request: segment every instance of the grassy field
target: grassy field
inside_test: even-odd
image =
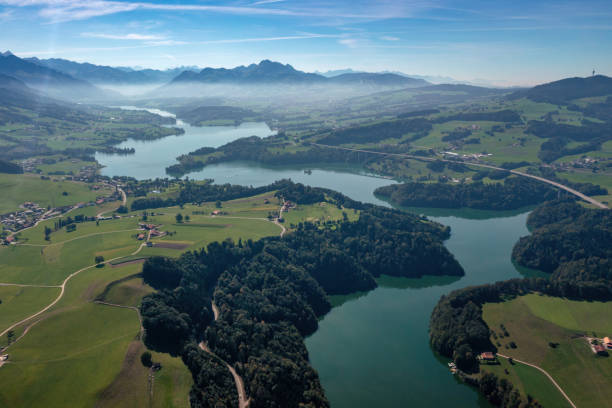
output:
[[[2,302],[0,305],[0,332],[12,324],[17,322],[36,312],[50,303],[59,295],[60,289],[56,288],[30,287],[8,286],[0,286],[0,299]]]
[[[124,281],[112,286],[106,295],[103,300],[110,303],[136,307],[140,305],[142,298],[148,294],[154,292],[153,288],[143,282],[142,278],[134,277],[134,278]],[[121,265],[118,267],[126,267]]]
[[[510,364],[505,358],[498,358],[500,365],[481,365],[481,372],[492,372],[500,378],[504,378],[510,381],[519,391],[524,396],[530,396],[536,399],[543,407],[568,408],[572,408],[569,403],[544,374],[532,367],[518,363]]]
[[[612,312],[612,303],[571,301],[532,294],[501,303],[486,304],[483,309],[483,317],[494,333],[492,339],[501,353],[539,366],[548,372],[559,384],[578,407],[609,406],[609,402],[612,398],[612,358],[596,356],[582,335],[595,333],[599,336],[610,335],[610,312]],[[541,399],[536,389],[532,395],[537,399]],[[510,346],[511,341],[517,345],[516,349]],[[551,347],[549,343],[558,343],[556,347]],[[504,335],[503,324],[508,335]]]
[[[106,195],[110,192],[90,190],[87,184],[69,181],[63,181],[58,178],[52,177],[52,180],[42,180],[38,175],[18,175],[0,174],[0,190],[3,194],[0,195],[0,213],[5,213],[17,210],[22,203],[26,201],[32,201],[44,207],[50,206],[55,207],[74,204],[80,202],[87,202],[93,200],[100,195]],[[68,195],[62,195],[65,191]]]
[[[134,275],[141,271],[141,263],[109,264],[99,268],[91,267],[95,256],[101,255],[107,260],[117,258],[134,259],[131,255],[144,243],[136,239],[142,214],[132,213],[119,219],[77,224],[76,231],[68,232],[64,228],[52,233],[50,241],[44,241],[44,226],[53,226],[54,220],[50,220],[20,234],[20,244],[0,247],[0,282],[26,284],[57,285],[74,272],[81,271],[67,282],[64,295],[50,310],[14,329],[18,338],[30,326],[27,333],[9,348],[10,361],[0,369],[0,406],[91,407],[131,407],[136,406],[183,407],[188,405],[188,395],[192,382],[191,375],[180,359],[153,352],[153,360],[162,364],[162,370],[156,373],[154,384],[149,383],[149,370],[141,365],[140,356],[146,348],[139,339],[139,321],[135,310],[98,304],[93,302],[103,292],[105,302],[133,307],[139,305],[143,297],[154,290]],[[185,251],[202,247],[211,242],[229,238],[236,241],[278,235],[281,229],[266,218],[270,212],[278,211],[279,203],[272,193],[223,203],[220,209],[213,203],[156,209],[145,222],[155,224],[168,235],[153,240],[154,247],[143,247],[137,256],[144,257],[156,254],[178,256]],[[40,310],[57,296],[59,288],[45,288],[0,286],[0,324],[6,326]],[[294,221],[342,219],[342,211],[330,205],[302,206],[286,215]],[[176,217],[179,213],[190,217],[189,221],[177,222]],[[210,216],[215,209],[222,211],[224,215]],[[359,215],[351,211],[348,215],[352,220]],[[7,344],[6,335],[0,343]],[[150,398],[150,386],[154,394]]]

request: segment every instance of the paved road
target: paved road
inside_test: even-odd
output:
[[[515,358],[503,355],[498,353],[497,355],[502,357],[508,359],[512,358],[513,360],[514,361],[534,368],[546,375],[546,376],[561,393],[573,408],[577,408],[575,404],[573,403],[569,397],[551,376],[544,370],[538,366],[535,365],[530,363],[519,360]]]
[[[602,209],[609,209],[609,207],[604,204],[573,189],[560,183],[541,177],[532,175],[514,170],[510,170],[486,164],[461,161],[461,163],[466,165],[504,171],[508,171],[513,174],[537,180],[551,185],[564,190]],[[405,158],[426,161],[439,161],[457,163],[457,161],[438,158],[424,157],[400,153],[392,153],[378,152],[369,150],[349,148],[345,147],[326,145],[324,144],[312,143],[313,145],[321,147],[358,152],[388,156]]]

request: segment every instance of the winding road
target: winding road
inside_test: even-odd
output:
[[[55,287],[60,287],[60,293],[57,298],[48,305],[39,311],[13,324],[0,333],[0,337],[4,336],[7,332],[24,323],[25,323],[42,314],[51,308],[61,300],[65,292],[66,284],[75,276],[86,270],[90,269],[97,266],[99,264],[95,264],[88,266],[84,267],[74,272],[64,279],[61,285]],[[100,264],[107,264],[119,259],[126,257],[124,256],[120,256],[103,262]],[[135,251],[129,256],[136,255],[144,246],[144,244],[141,244],[136,251]],[[0,285],[13,285],[9,283],[5,284],[0,282]],[[15,342],[11,343],[15,345]],[[22,335],[20,338],[24,336]]]
[[[543,182],[566,191],[595,206],[602,209],[609,209],[609,207],[602,203],[594,199],[583,194],[578,191],[560,183],[541,177],[514,170],[510,170],[487,164],[462,161],[460,163],[465,165],[504,171],[506,171],[516,175],[526,177]],[[454,163],[459,163],[455,160],[451,160],[438,158],[424,157],[401,153],[392,153],[380,152],[362,149],[349,148],[345,147],[328,145],[315,143],[311,144],[319,147],[373,154],[384,156],[398,157],[423,161],[440,161]]]
[[[544,374],[553,384],[560,392],[565,398],[568,402],[573,408],[577,408],[576,406],[569,397],[564,391],[550,375],[545,370],[540,367],[530,363],[522,361],[512,357],[497,353],[498,356],[508,359],[512,359],[514,361],[534,368],[538,370]]]
[[[247,398],[243,380],[242,378],[231,365],[222,359],[210,350],[204,341],[199,343],[199,348],[206,352],[226,365],[233,377],[238,395],[239,408],[246,408],[249,406],[251,399]],[[219,316],[219,311],[213,300],[212,304],[212,308],[214,316],[214,320],[217,321]]]

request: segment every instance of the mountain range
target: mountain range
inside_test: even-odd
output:
[[[409,87],[416,87],[429,85],[427,81],[405,77],[400,75],[388,73],[387,74],[350,72],[331,77],[297,70],[290,65],[263,59],[259,64],[253,64],[246,66],[240,66],[232,69],[220,68],[206,68],[198,72],[185,71],[171,82],[176,85],[186,83],[202,83],[215,84],[228,83],[251,84],[270,83],[293,84],[325,84],[348,85],[363,85]]]
[[[107,84],[118,85],[127,84],[134,85],[151,84],[155,83],[159,84],[169,82],[184,71],[194,70],[194,67],[179,67],[165,70],[143,69],[136,70],[131,68],[104,66],[87,63],[80,63],[62,59],[40,59],[33,57],[26,60],[55,70],[70,75],[75,78],[87,81],[96,84]]]
[[[86,81],[74,78],[70,75],[45,66],[40,65],[20,58],[7,51],[0,55],[0,73],[19,80],[33,88],[40,90],[53,96],[78,97],[78,99],[87,98],[103,98],[108,96],[105,92]]]

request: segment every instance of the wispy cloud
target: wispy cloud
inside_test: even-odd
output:
[[[260,42],[278,41],[297,40],[309,39],[324,38],[337,38],[341,36],[337,35],[317,34],[305,34],[303,35],[282,36],[274,37],[256,37],[248,38],[226,39],[221,39],[202,41],[196,43],[199,44],[220,44],[237,43]]]
[[[54,23],[78,20],[138,10],[180,11],[208,12],[241,15],[259,15],[331,18],[338,19],[371,20],[406,17],[412,16],[415,11],[427,8],[436,0],[406,4],[393,1],[382,1],[373,3],[366,1],[358,1],[354,8],[333,3],[295,4],[283,8],[275,7],[256,7],[263,4],[284,4],[284,0],[260,0],[247,6],[235,6],[192,4],[158,3],[103,0],[0,0],[0,5],[4,5],[16,7],[39,7],[38,15]]]
[[[61,55],[69,53],[85,53],[90,54],[103,51],[114,51],[145,48],[182,45],[194,45],[248,43],[264,42],[301,40],[321,38],[336,38],[340,37],[336,35],[314,34],[306,34],[302,35],[298,35],[271,37],[253,37],[229,39],[220,39],[191,42],[171,40],[145,41],[141,44],[137,45],[110,47],[83,47],[33,51],[29,51],[19,52],[18,55],[26,57],[40,55]]]
[[[286,1],[284,0],[261,0],[254,3],[252,4],[255,5],[261,5],[265,4],[278,3]]]
[[[125,34],[119,34],[97,33],[86,32],[81,34],[82,37],[95,38],[107,39],[116,40],[139,40],[143,41],[148,40],[150,41],[155,40],[165,40],[165,37],[158,35],[137,34],[133,33]]]
[[[384,41],[399,41],[400,39],[400,38],[392,36],[383,36],[379,38]]]

